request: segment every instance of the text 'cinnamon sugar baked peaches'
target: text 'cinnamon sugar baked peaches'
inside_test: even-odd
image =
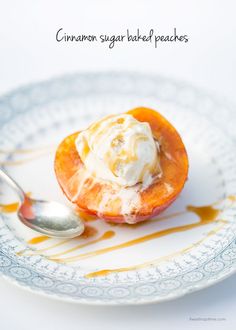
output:
[[[64,139],[57,149],[55,160],[55,170],[58,182],[68,199],[75,204],[84,212],[95,215],[108,221],[134,223],[145,220],[158,214],[168,207],[180,193],[187,179],[188,171],[188,157],[182,140],[175,128],[161,115],[157,112],[148,108],[140,107],[123,114],[108,116],[90,125],[86,130],[72,134]]]

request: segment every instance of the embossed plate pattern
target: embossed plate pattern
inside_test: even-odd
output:
[[[29,239],[37,235],[17,222],[16,213],[1,212],[0,221],[0,272],[8,279],[32,291],[65,300],[89,304],[133,304],[157,302],[178,297],[208,286],[232,274],[236,268],[236,249],[235,206],[226,197],[236,195],[235,133],[230,106],[190,86],[161,77],[134,74],[102,73],[95,73],[71,75],[24,87],[0,98],[0,122],[1,132],[0,149],[1,163],[19,182],[24,188],[35,196],[66,201],[59,189],[53,173],[53,158],[55,147],[64,136],[84,127],[97,118],[109,113],[123,112],[140,105],[148,106],[157,109],[176,126],[186,144],[190,159],[190,176],[185,188],[179,199],[163,214],[167,216],[181,211],[188,205],[206,205],[220,201],[220,218],[226,222],[220,229],[216,229],[214,224],[200,228],[162,237],[136,246],[115,251],[96,257],[65,264],[50,260],[41,253],[30,255],[19,254],[23,249],[34,251],[35,247],[27,243]],[[87,252],[113,245],[155,231],[195,221],[198,219],[182,215],[132,230],[128,228],[113,228],[98,220],[93,223],[99,232],[109,229],[116,230],[116,236],[110,240],[95,243],[81,252]],[[102,269],[119,269],[157,259],[159,261],[137,269],[111,273],[104,276],[87,278],[86,274]],[[12,202],[16,197],[1,184],[0,204]],[[53,151],[47,151],[47,146],[52,146]],[[46,242],[40,244],[41,249],[45,247]],[[28,151],[19,153],[19,149]]]

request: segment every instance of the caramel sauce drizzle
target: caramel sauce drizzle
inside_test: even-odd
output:
[[[136,265],[128,267],[124,267],[113,269],[105,269],[89,273],[84,276],[87,278],[91,278],[108,275],[112,273],[122,272],[144,268],[158,263],[164,260],[168,260],[176,256],[189,251],[194,247],[199,245],[210,236],[214,234],[222,228],[228,222],[224,220],[216,220],[220,212],[221,211],[213,207],[222,201],[217,202],[207,206],[198,207],[190,205],[186,207],[186,211],[178,212],[169,215],[151,219],[147,222],[141,222],[133,225],[125,224],[114,224],[110,223],[111,225],[126,226],[130,228],[135,228],[141,226],[146,225],[150,222],[163,220],[173,218],[177,216],[185,214],[187,212],[191,212],[195,214],[199,217],[199,221],[196,223],[174,227],[159,231],[119,244],[89,252],[81,254],[77,256],[66,258],[59,258],[62,256],[69,253],[104,240],[110,239],[115,236],[115,232],[111,230],[107,231],[96,239],[75,246],[62,252],[51,255],[47,258],[59,262],[72,262],[83,259],[92,257],[110,252],[116,250],[128,247],[168,235],[179,232],[190,230],[197,227],[209,224],[215,221],[219,224],[218,227],[208,232],[204,238],[186,248],[166,256],[162,257]],[[38,158],[48,153],[54,146],[47,146],[34,149],[4,150],[0,150],[0,154],[28,154],[32,153],[33,156],[21,160],[0,162],[0,165],[17,165],[26,163]],[[19,205],[18,201],[13,203],[5,204],[0,204],[0,212],[7,213],[12,213],[17,212]],[[41,254],[71,241],[71,239],[60,241],[48,247],[34,251],[27,255]],[[97,235],[97,229],[90,226],[86,226],[84,233],[76,239],[87,239]],[[42,235],[30,239],[27,243],[31,245],[37,245],[50,239],[50,237]],[[89,215],[80,211],[79,214],[85,222],[97,220],[96,216]],[[236,200],[236,196],[231,195],[227,198],[234,203]],[[25,250],[16,253],[19,255],[25,255]]]
[[[236,200],[236,196],[232,195],[229,195],[228,198],[230,201],[235,202]]]
[[[17,212],[19,206],[19,202],[12,202],[14,203],[4,204],[0,204],[0,212],[5,213],[13,213]],[[26,195],[30,197],[31,193],[29,191]]]
[[[50,237],[42,235],[43,236],[38,236],[31,239],[27,241],[27,243],[32,245],[37,244],[38,244],[47,240],[51,238]]]
[[[33,154],[33,156],[25,158],[20,160],[8,161],[1,161],[0,164],[2,166],[12,166],[19,165],[32,161],[45,155],[52,150],[56,146],[50,145],[49,146],[39,147],[32,149],[23,149],[1,150],[0,148],[0,154],[16,154],[20,155],[29,154]]]
[[[72,239],[68,239],[64,240],[60,240],[60,241],[45,248],[39,249],[37,251],[33,251],[27,252],[25,249],[17,253],[18,255],[22,255],[24,254],[26,256],[34,255],[38,255],[48,251],[65,244],[72,241]],[[91,226],[86,225],[85,228],[84,232],[78,237],[73,238],[73,240],[83,239],[87,239],[96,236],[98,232],[97,229]],[[37,244],[48,239],[50,239],[50,237],[46,236],[38,236],[26,242],[29,244]],[[91,241],[90,244],[95,241]]]
[[[78,211],[78,214],[81,219],[86,222],[94,221],[98,220],[97,216],[88,214],[82,211]]]
[[[74,256],[73,257],[61,258],[60,257],[66,254],[107,239],[114,237],[115,232],[111,230],[105,232],[98,238],[88,242],[77,245],[63,252],[62,252],[48,256],[49,259],[59,262],[72,262],[83,259],[92,257],[110,252],[116,250],[128,247],[171,234],[185,231],[215,222],[219,224],[217,228],[210,231],[206,236],[206,237],[186,248],[173,254],[140,264],[129,267],[125,267],[114,269],[106,269],[86,274],[85,277],[90,278],[100,276],[104,276],[116,272],[121,272],[143,268],[157,263],[163,260],[167,260],[175,256],[188,251],[201,243],[209,236],[214,234],[224,226],[228,222],[221,219],[216,220],[221,210],[214,207],[224,200],[223,199],[210,205],[200,207],[191,205],[187,206],[185,211],[178,212],[168,215],[151,219],[147,222],[141,222],[134,225],[122,224],[110,224],[113,226],[127,226],[130,228],[137,228],[135,227],[146,225],[150,222],[168,219],[191,212],[198,216],[199,221],[195,223],[174,227],[159,231],[119,244]],[[86,225],[86,229],[82,235],[74,239],[87,239],[97,235],[97,229],[91,226]],[[40,254],[71,241],[71,239],[67,239],[56,243],[46,248],[34,251],[27,255],[36,254]],[[18,203],[12,203],[10,204],[0,204],[1,211],[6,213],[15,212],[18,207]],[[31,245],[38,244],[49,239],[47,236],[38,236],[26,242]],[[82,212],[80,214],[85,221],[92,221],[98,219],[94,216],[90,216]],[[231,195],[226,198],[232,202],[232,203],[236,201],[236,196]],[[25,250],[17,253],[20,255],[25,254]]]
[[[49,146],[45,146],[34,148],[30,148],[14,149],[4,149],[6,150],[0,149],[0,154],[25,154],[34,153],[38,151],[50,150],[51,149],[56,146],[52,145],[47,145]]]
[[[170,228],[155,232],[129,241],[108,247],[89,252],[72,257],[65,258],[61,259],[54,259],[55,261],[60,262],[64,262],[68,263],[76,261],[83,259],[92,257],[107,253],[116,250],[129,247],[135,245],[139,244],[158,238],[175,233],[180,232],[186,231],[195,228],[212,223],[216,218],[221,210],[216,209],[212,206],[197,207],[193,206],[187,206],[187,211],[194,213],[199,217],[199,222]],[[60,254],[56,255],[60,257]],[[155,220],[159,220],[158,218]]]
[[[217,217],[220,211],[212,206],[206,206],[198,207],[189,205],[186,208],[187,211],[194,213],[200,218],[200,223],[203,222],[203,224],[214,221]]]
[[[19,202],[13,202],[15,203],[5,204],[0,204],[0,212],[5,213],[13,213],[17,211],[19,206]]]
[[[136,270],[156,265],[162,261],[166,261],[170,260],[175,257],[190,251],[193,248],[198,246],[202,243],[210,236],[214,234],[220,230],[227,222],[228,221],[219,220],[218,223],[220,223],[220,227],[219,225],[215,230],[210,231],[206,236],[195,243],[191,244],[190,246],[186,248],[171,254],[149,261],[139,264],[132,266],[125,267],[112,269],[105,269],[89,273],[84,276],[87,278],[92,278],[96,277],[105,276],[113,273],[130,271],[132,270]]]
[[[84,231],[79,237],[75,238],[76,239],[87,239],[93,237],[97,235],[98,231],[95,227],[90,226],[86,224]]]
[[[30,162],[43,156],[49,153],[47,152],[49,151],[42,151],[31,157],[25,158],[20,160],[10,161],[1,161],[0,164],[2,166],[13,166],[20,165]]]
[[[72,252],[82,248],[96,243],[102,241],[109,239],[115,236],[115,232],[113,231],[107,231],[98,238],[92,241],[87,242],[83,244],[80,244],[63,252],[58,253],[56,254],[50,255],[49,259],[52,260],[56,260],[57,257],[61,257],[61,256]]]

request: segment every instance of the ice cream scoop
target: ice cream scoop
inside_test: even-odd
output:
[[[155,175],[160,171],[159,160],[159,143],[154,140],[150,126],[147,122],[141,122],[135,119],[132,115],[126,114],[108,116],[94,123],[79,134],[75,142],[78,153],[87,170],[98,179],[107,180],[111,182],[125,187],[129,187],[139,183],[150,183]]]

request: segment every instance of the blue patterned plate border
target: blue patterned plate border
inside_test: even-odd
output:
[[[172,275],[164,279],[156,277],[122,283],[117,279],[98,282],[94,282],[67,280],[63,277],[48,276],[40,272],[31,265],[25,264],[22,259],[17,257],[14,252],[14,243],[10,249],[8,243],[11,238],[8,230],[4,224],[4,215],[1,215],[0,234],[0,271],[4,278],[33,292],[68,301],[88,304],[109,305],[150,303],[173,299],[209,286],[220,281],[234,273],[236,269],[236,231],[231,228],[227,243],[221,249],[215,253],[214,257],[199,264],[196,268],[189,271]],[[211,96],[200,90],[183,83],[177,82],[163,77],[130,73],[113,73],[87,73],[70,75],[31,85],[18,89],[0,98],[0,124],[1,130],[11,120],[12,116],[17,117],[31,110],[32,106],[40,106],[47,104],[56,99],[59,103],[62,99],[88,95],[94,92],[99,93],[109,92],[116,93],[123,93],[133,95],[140,90],[147,96],[153,96],[161,98],[162,100],[175,102],[180,106],[191,108],[201,116],[211,116],[215,126],[222,130],[227,128],[227,132],[230,137],[229,145],[232,141],[236,142],[236,134],[233,124],[233,118],[232,106]]]

